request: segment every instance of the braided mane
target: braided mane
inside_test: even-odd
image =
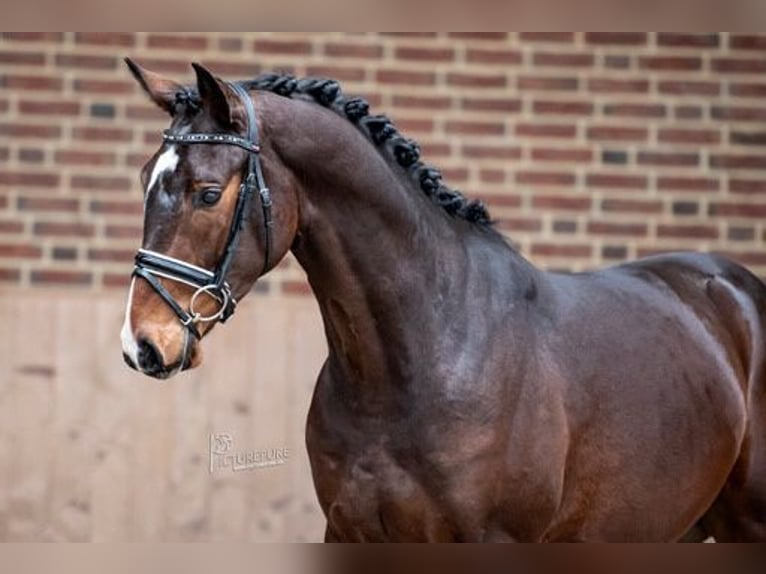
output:
[[[361,97],[347,98],[342,94],[339,82],[330,79],[316,78],[297,79],[290,74],[261,74],[256,79],[239,82],[245,89],[267,91],[289,98],[295,95],[305,96],[322,106],[333,110],[359,127],[382,153],[389,154],[401,167],[406,169],[426,196],[452,216],[486,227],[491,225],[489,214],[483,202],[476,200],[469,200],[458,191],[450,188],[444,184],[439,170],[420,161],[420,146],[414,141],[406,138],[399,133],[390,119],[384,115],[370,115],[368,102]],[[182,98],[188,100],[188,94],[183,94]]]

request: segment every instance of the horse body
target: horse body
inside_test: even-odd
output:
[[[745,269],[719,257],[689,254],[660,256],[591,273],[559,275],[536,269],[490,228],[453,213],[479,213],[446,192],[420,193],[411,180],[431,177],[419,165],[392,159],[385,148],[393,133],[384,121],[373,117],[363,128],[304,98],[341,108],[336,91],[323,84],[308,84],[300,98],[285,98],[296,86],[277,78],[260,83],[282,94],[256,93],[264,175],[273,191],[275,263],[289,248],[306,272],[321,311],[330,352],[316,384],[305,434],[317,495],[328,522],[326,540],[474,540],[676,540],[688,533],[726,539],[766,539],[766,373],[764,362],[766,287]],[[264,261],[258,261],[260,229],[255,210],[231,275],[238,299]],[[226,106],[221,122],[236,114],[236,102],[222,84],[202,74],[199,93],[215,95],[201,107]],[[140,81],[155,100],[166,105],[167,83],[142,74]],[[213,250],[192,261],[208,269],[218,257]],[[134,301],[156,296],[137,285]],[[450,213],[433,205],[433,198],[457,207]],[[211,120],[190,114],[192,128]],[[132,317],[133,329],[141,328],[141,317]],[[180,158],[187,172],[193,171],[186,157]],[[189,261],[188,252],[169,255]],[[230,164],[222,181],[233,178]]]
[[[657,258],[581,276],[532,274],[535,296],[527,289],[508,289],[507,311],[492,322],[489,333],[482,309],[464,315],[482,335],[475,339],[472,326],[458,325],[420,335],[433,343],[415,353],[421,368],[399,398],[368,412],[350,397],[361,382],[340,366],[345,362],[332,352],[319,378],[306,433],[317,489],[328,520],[328,538],[351,540],[677,540],[699,520],[717,497],[741,452],[745,431],[747,391],[752,384],[761,395],[764,381],[747,381],[756,365],[732,362],[734,341],[757,341],[747,329],[760,324],[752,309],[738,307],[740,296],[724,274],[744,271],[706,256]],[[463,352],[440,348],[446,338]],[[473,296],[465,292],[467,308]]]

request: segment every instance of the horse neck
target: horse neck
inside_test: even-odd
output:
[[[282,127],[271,127],[282,162],[305,183],[300,194],[299,232],[291,250],[305,271],[322,313],[330,354],[330,368],[340,371],[338,379],[372,390],[389,389],[392,384],[405,385],[417,378],[417,367],[445,327],[467,319],[460,303],[470,296],[471,282],[465,279],[475,272],[470,255],[475,246],[497,245],[503,253],[511,253],[492,231],[476,229],[474,225],[451,217],[422,193],[399,166],[391,165],[350,122],[319,107],[301,102],[291,102],[294,106]],[[307,140],[306,132],[322,136]]]

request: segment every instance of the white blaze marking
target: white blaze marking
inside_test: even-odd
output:
[[[174,145],[170,147],[160,155],[155,163],[146,191],[146,196],[147,198],[160,176],[167,171],[174,171],[177,166],[179,158]]]
[[[131,281],[123,326],[121,332],[121,338],[123,351],[137,366],[137,353],[138,349],[137,342],[133,334],[130,318],[132,303],[133,292],[136,280],[135,276]]]

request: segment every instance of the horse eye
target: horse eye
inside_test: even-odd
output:
[[[215,205],[219,200],[221,196],[221,190],[216,188],[208,188],[202,191],[201,198],[202,201],[205,205],[210,206]]]

